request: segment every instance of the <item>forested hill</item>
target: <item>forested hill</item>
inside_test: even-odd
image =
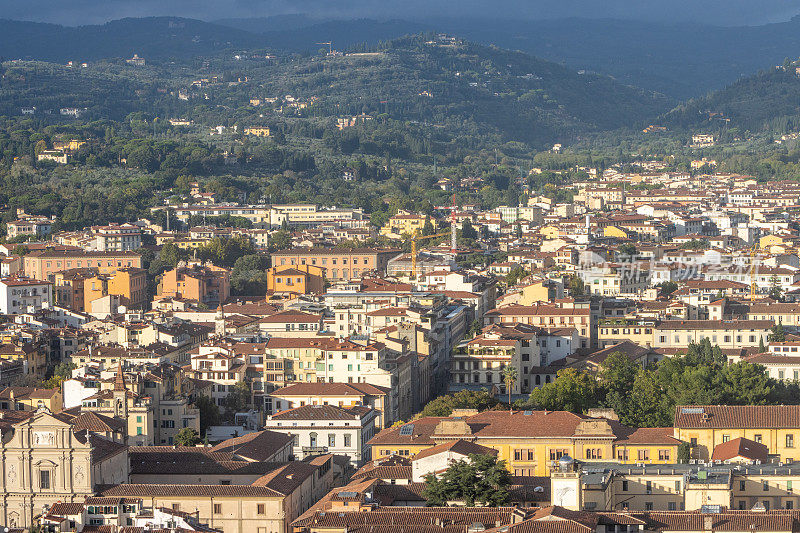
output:
[[[501,132],[506,139],[542,144],[595,131],[637,125],[668,109],[670,102],[665,97],[620,84],[609,77],[590,74],[579,74],[559,65],[521,53],[454,40],[444,41],[418,35],[397,39],[388,43],[374,56],[345,56],[288,64],[277,80],[269,80],[278,95],[282,89],[322,97],[321,107],[332,112],[387,114],[394,119],[411,120],[458,129],[468,128],[472,124],[489,126]]]
[[[218,76],[222,83],[202,87],[205,112],[220,116],[208,120],[231,120],[229,109],[241,118],[255,111],[249,104],[250,98],[290,95],[315,101],[305,114],[312,117],[328,118],[362,114],[421,124],[439,136],[469,138],[487,133],[503,141],[520,141],[542,149],[593,132],[624,127],[639,127],[674,105],[665,97],[621,84],[606,76],[576,73],[560,65],[524,54],[453,39],[414,35],[384,43],[373,52],[331,56],[320,53],[306,57],[279,53],[274,60],[234,60],[232,51],[209,56],[201,70],[164,61],[141,67],[128,66],[118,60],[92,63],[85,69],[71,69],[57,65],[6,63],[7,72],[0,84],[4,98],[0,105],[0,112],[15,114],[24,106],[87,108],[87,119],[116,118],[144,109],[165,117],[186,114],[196,101],[179,102],[168,94],[183,86],[187,91],[190,77]]]
[[[168,17],[147,17],[115,20],[102,25],[91,25],[75,27],[0,19],[0,53],[4,59],[29,59],[58,62],[75,61],[88,61],[114,57],[131,57],[134,53],[153,59],[185,59],[217,52],[221,50],[263,46],[265,39],[245,31],[191,19]]]
[[[674,127],[695,129],[701,127],[713,129],[735,128],[740,131],[781,133],[800,130],[800,77],[796,72],[797,65],[788,62],[785,67],[773,68],[742,79],[724,88],[701,98],[691,100],[677,107],[664,116],[665,124]]]

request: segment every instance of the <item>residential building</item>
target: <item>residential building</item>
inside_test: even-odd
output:
[[[293,454],[296,458],[301,459],[330,453],[349,457],[353,467],[359,467],[365,462],[370,460],[370,448],[368,443],[376,433],[376,412],[365,406],[356,406],[345,408],[329,405],[307,405],[268,415],[265,421],[265,428],[275,431],[286,432],[294,438]]]
[[[797,452],[800,435],[800,405],[763,405],[725,406],[721,405],[689,406],[677,406],[674,418],[675,438],[691,443],[693,458],[708,461],[711,457],[716,447],[733,439],[741,437],[767,446],[769,455],[776,457],[781,463],[791,463],[800,456]]]
[[[179,266],[164,273],[161,278],[158,288],[157,298],[181,298],[193,300],[213,308],[227,301],[230,295],[230,273],[227,269],[209,264],[199,264],[195,263],[188,266]]]
[[[96,268],[100,274],[110,274],[123,267],[132,267],[141,268],[141,257],[138,253],[130,251],[124,252],[90,252],[74,250],[41,249],[43,250],[32,251],[25,255],[23,263],[23,270],[26,276],[38,280],[51,280],[56,273],[75,268]]]
[[[368,272],[385,273],[388,261],[400,253],[396,250],[387,250],[364,248],[345,249],[323,248],[295,248],[288,250],[273,253],[271,257],[273,267],[312,265],[321,267],[325,273],[325,278],[332,281],[348,281],[355,278],[359,278]]]
[[[12,315],[33,312],[50,307],[53,303],[53,287],[51,282],[28,278],[18,277],[9,277],[0,279],[0,314]]]

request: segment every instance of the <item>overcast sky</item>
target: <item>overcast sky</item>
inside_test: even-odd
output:
[[[212,20],[223,18],[268,16],[282,14],[308,14],[324,17],[347,18],[394,18],[417,19],[432,16],[489,17],[502,19],[579,17],[590,18],[616,18],[676,22],[691,21],[719,25],[752,25],[785,21],[800,13],[800,0],[74,0],[67,2],[52,0],[0,0],[0,18],[49,22],[71,25],[93,24],[124,17],[153,16],[180,16]]]

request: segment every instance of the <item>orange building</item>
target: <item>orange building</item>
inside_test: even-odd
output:
[[[93,268],[74,268],[59,272],[53,273],[54,285],[54,294],[55,304],[79,312],[85,312],[84,293],[84,289],[85,281],[95,276],[98,272]]]
[[[294,248],[273,253],[271,257],[273,266],[289,266],[300,267],[309,265],[321,267],[325,274],[326,279],[332,280],[345,281],[355,278],[360,278],[364,273],[373,272],[380,274],[385,274],[389,260],[398,255],[400,251],[396,249],[350,248]]]
[[[137,253],[132,251],[112,252],[91,252],[72,250],[45,249],[43,250],[33,251],[25,255],[23,265],[24,274],[28,277],[38,280],[52,280],[55,273],[76,268],[96,268],[100,274],[110,274],[123,267],[132,267],[141,268],[141,256]]]
[[[286,265],[273,267],[267,270],[267,294],[282,293],[310,294],[313,293],[320,294],[324,292],[324,288],[325,278],[324,269],[320,267],[307,264],[296,266]]]
[[[163,274],[156,298],[179,298],[192,299],[212,307],[225,302],[230,297],[230,272],[225,268],[195,263],[188,266],[180,266]]]
[[[91,302],[108,295],[120,296],[120,303],[130,309],[140,309],[144,307],[147,301],[147,278],[145,269],[130,267],[132,268],[122,268],[111,274],[98,274],[84,280],[84,287],[83,300],[85,308],[90,308]]]

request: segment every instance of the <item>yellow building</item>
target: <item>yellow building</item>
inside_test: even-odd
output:
[[[381,228],[380,232],[383,236],[398,238],[403,235],[415,235],[422,232],[425,224],[429,219],[435,231],[437,227],[436,221],[423,214],[410,213],[402,210],[389,219],[386,225]]]
[[[267,270],[267,294],[279,293],[314,294],[321,294],[324,290],[325,277],[324,274],[325,270],[321,267],[308,264],[303,265],[283,265],[273,267]]]
[[[267,127],[249,127],[244,130],[245,135],[250,135],[260,137],[270,137],[270,129]]]
[[[655,428],[647,430],[626,427],[615,420],[576,414],[564,411],[487,411],[469,416],[455,416],[462,414],[456,411],[453,418],[422,418],[401,426],[384,430],[370,441],[373,459],[391,455],[411,456],[436,445],[456,439],[461,439],[498,450],[498,460],[505,460],[510,471],[516,476],[547,476],[560,457],[569,456],[586,463],[604,463],[611,462],[661,464],[675,463],[679,441],[671,436],[672,428]]]
[[[674,418],[674,438],[687,442],[692,445],[692,458],[706,460],[710,459],[716,446],[741,437],[767,446],[769,455],[784,463],[791,463],[800,458],[800,405],[731,406],[719,405],[708,405],[704,406],[677,406]]]
[[[603,348],[626,341],[634,343],[640,346],[651,346],[653,342],[654,329],[657,324],[656,320],[615,318],[609,318],[598,320],[598,347]]]
[[[608,225],[603,230],[603,235],[606,237],[625,239],[629,238],[631,236],[629,232],[622,228],[616,226]]]
[[[8,387],[0,391],[0,410],[34,411],[42,407],[48,408],[51,412],[58,412],[62,410],[63,406],[62,392],[58,389],[47,389],[28,387]]]
[[[28,373],[44,377],[47,366],[47,355],[45,349],[35,344],[24,341],[20,339],[14,339],[11,344],[0,344],[0,359],[8,361],[23,361],[27,363]]]

